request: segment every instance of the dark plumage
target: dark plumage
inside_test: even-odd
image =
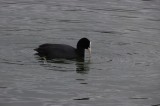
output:
[[[77,44],[77,48],[75,48],[71,46],[64,44],[43,44],[38,47],[39,48],[33,49],[39,53],[37,53],[40,57],[44,57],[48,59],[59,58],[73,59],[80,58],[84,58],[85,53],[85,49],[91,50],[90,49],[91,43],[87,38],[83,38],[79,40]]]

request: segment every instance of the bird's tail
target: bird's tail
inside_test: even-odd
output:
[[[38,51],[38,48],[36,48],[32,50]]]

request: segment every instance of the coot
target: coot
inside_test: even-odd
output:
[[[40,45],[38,48],[37,48],[33,50],[37,51],[37,55],[40,55],[38,56],[43,57],[47,59],[62,58],[69,59],[84,58],[85,54],[85,49],[88,49],[89,51],[89,55],[91,52],[91,42],[86,38],[82,38],[78,41],[77,46],[77,48],[75,48],[71,46],[64,44],[50,44],[48,43]]]

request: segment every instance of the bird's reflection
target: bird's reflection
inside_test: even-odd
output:
[[[80,60],[76,61],[76,72],[82,74],[87,74],[89,71],[89,66],[90,60],[86,60],[86,62],[83,58],[83,60]]]
[[[80,74],[87,74],[89,72],[90,68],[89,69],[90,59],[89,60],[81,59],[81,58],[74,60],[59,59],[48,59],[47,57],[47,59],[43,57],[38,57],[40,56],[35,55],[35,57],[38,61],[39,62],[42,64],[39,64],[45,67],[48,67],[53,70],[56,69],[54,68],[58,66],[53,66],[53,64],[51,65],[50,63],[67,64],[71,64],[75,63],[76,67],[76,72]],[[64,69],[63,71],[65,71]]]

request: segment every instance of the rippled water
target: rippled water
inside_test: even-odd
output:
[[[160,21],[160,0],[0,0],[0,106],[81,106],[159,106],[160,102]],[[88,58],[88,54],[86,53],[87,56],[85,62],[79,62],[68,60],[55,60],[46,62],[41,60],[35,55],[33,49],[39,45],[46,42],[53,43],[63,43],[75,46],[78,40],[83,37],[88,37],[92,42],[92,55],[91,59]]]

